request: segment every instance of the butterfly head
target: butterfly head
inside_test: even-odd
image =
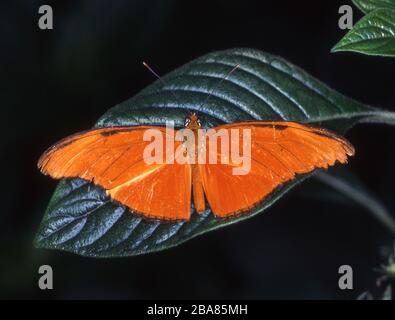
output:
[[[201,128],[201,124],[200,120],[195,112],[193,112],[188,116],[186,117],[184,125],[186,128],[193,129],[197,129]]]

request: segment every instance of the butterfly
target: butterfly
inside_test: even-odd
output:
[[[349,156],[354,156],[354,148],[346,139],[326,129],[290,121],[258,121],[230,123],[211,128],[216,132],[220,131],[231,137],[223,146],[217,141],[217,145],[202,157],[205,161],[213,152],[216,162],[204,161],[174,161],[180,155],[189,160],[191,153],[182,147],[185,143],[185,134],[180,134],[186,128],[196,137],[202,126],[197,113],[192,113],[186,117],[184,129],[177,130],[159,126],[124,126],[93,129],[72,135],[55,144],[42,155],[38,162],[38,166],[41,172],[56,179],[79,177],[103,188],[108,196],[114,201],[147,218],[165,221],[189,220],[193,207],[199,213],[203,213],[209,205],[216,218],[225,218],[246,213],[263,201],[279,187],[292,180],[298,175],[311,172],[318,168],[326,169],[337,162],[346,163]],[[146,162],[146,152],[152,141],[145,139],[144,135],[150,130],[154,130],[167,138],[162,150],[174,151],[173,161],[155,162]],[[225,147],[236,144],[245,146],[243,135],[231,135],[234,130],[241,132],[249,132],[250,140],[249,152],[245,157],[249,162],[249,171],[242,174],[235,174],[235,168],[239,168],[242,164],[234,159],[232,151],[224,156]],[[192,145],[196,147],[191,155],[196,155],[199,151],[201,139],[196,139]],[[203,141],[207,143],[208,137],[203,135]]]

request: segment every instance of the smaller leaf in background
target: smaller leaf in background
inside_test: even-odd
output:
[[[357,300],[392,300],[392,290],[391,285],[388,285],[382,295],[381,298],[375,299],[371,293],[369,292],[368,291],[361,294],[357,297]]]
[[[366,14],[374,10],[382,8],[393,9],[395,9],[395,0],[353,0],[353,2],[360,10]]]
[[[395,277],[395,242],[394,244],[394,248],[391,249],[391,252],[386,254],[387,256],[388,262],[387,264],[383,264],[378,268],[374,270],[381,275],[376,279],[376,285],[380,290],[380,295],[382,296],[376,299],[377,300],[393,300],[392,289],[392,285],[394,284],[393,280]],[[371,292],[367,291],[360,294],[357,298],[357,300],[376,300],[375,298]],[[384,292],[381,288],[385,286]]]
[[[369,55],[388,56],[395,56],[395,9],[384,8],[375,10],[369,13],[356,24],[353,29],[349,31],[331,51],[333,52],[346,51],[358,52]]]
[[[382,274],[382,277],[378,279],[380,281],[379,282],[383,280],[395,279],[395,244],[394,242],[394,247],[392,248],[392,252],[388,254],[387,263],[385,264],[381,264],[380,268],[377,269],[378,272]]]
[[[392,289],[390,285],[388,285],[382,297],[382,300],[392,300]]]

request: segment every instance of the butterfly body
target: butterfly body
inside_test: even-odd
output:
[[[195,208],[198,213],[203,213],[205,210],[205,201],[203,184],[199,164],[195,162],[191,164],[192,182],[192,192],[194,203]],[[193,113],[188,117],[186,119],[185,124],[185,128],[192,130],[194,135],[194,144],[195,142],[194,151],[194,159],[197,159],[199,155],[198,154],[200,149],[199,142],[199,137],[198,132],[201,128],[201,124],[199,119],[195,113]]]
[[[94,183],[102,187],[113,200],[146,217],[164,221],[189,220],[193,201],[195,210],[199,213],[206,211],[206,202],[217,218],[229,217],[247,212],[267,197],[279,186],[294,179],[297,174],[309,173],[317,168],[326,168],[338,162],[345,163],[348,156],[355,154],[352,145],[345,139],[325,129],[313,127],[294,122],[278,121],[258,121],[227,124],[212,128],[211,136],[204,131],[197,115],[193,113],[186,118],[184,129],[178,130],[155,126],[131,126],[95,129],[73,135],[59,142],[45,152],[39,160],[38,165],[42,172],[56,179],[78,177]],[[151,156],[154,149],[174,152],[172,161],[147,161],[147,154]],[[166,138],[159,149],[152,148],[152,142],[145,137],[150,130],[154,137]],[[192,146],[184,147],[187,143],[188,131],[192,137]],[[218,139],[217,133],[222,133],[225,140]]]

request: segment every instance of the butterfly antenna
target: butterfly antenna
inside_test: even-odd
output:
[[[158,79],[163,85],[167,85],[167,83],[152,69],[147,63],[143,61],[144,68],[145,66],[154,76],[158,78]],[[181,103],[179,98],[171,89],[170,93],[171,92],[173,96],[181,106]]]
[[[204,101],[200,106],[202,106],[208,103],[208,102],[215,91],[222,83],[224,81],[235,71],[241,66],[238,64],[234,66],[224,77],[220,79],[217,83],[211,90],[208,94],[207,98]]]
[[[218,81],[216,85],[211,89],[207,96],[207,97],[200,106],[200,107],[204,105],[209,101],[212,96],[214,92],[222,83],[224,81],[236,70],[241,66],[237,64],[226,75]],[[143,65],[156,77],[157,77],[160,82],[164,85],[168,85],[147,63],[143,61]],[[178,103],[182,104],[181,103],[179,99],[172,90],[171,92],[173,96],[174,96]]]

